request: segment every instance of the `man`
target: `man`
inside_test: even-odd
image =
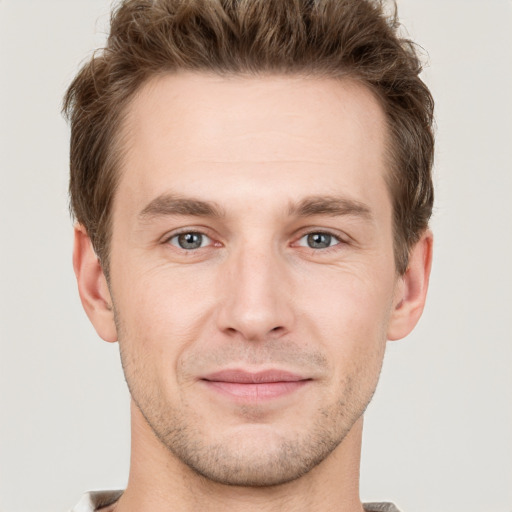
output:
[[[355,0],[125,0],[114,13],[106,49],[84,66],[68,90],[64,107],[71,121],[71,205],[76,218],[74,266],[83,307],[101,338],[119,343],[123,367],[131,395],[132,449],[129,481],[125,491],[88,494],[74,510],[145,511],[231,510],[328,511],[397,510],[392,504],[361,504],[358,486],[363,414],[375,390],[387,341],[404,337],[413,329],[423,311],[430,270],[433,237],[427,226],[432,208],[432,97],[417,75],[421,69],[412,44],[398,37],[396,18],[387,18],[378,2]]]

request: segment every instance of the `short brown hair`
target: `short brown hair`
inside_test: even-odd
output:
[[[421,66],[414,43],[400,36],[396,8],[388,15],[381,0],[123,0],[112,13],[110,34],[105,48],[97,52],[81,69],[67,91],[64,101],[64,111],[71,123],[70,178],[71,209],[76,220],[84,226],[108,276],[108,252],[111,229],[111,205],[116,188],[120,155],[122,148],[119,129],[129,101],[142,84],[155,75],[182,70],[254,75],[265,73],[354,78],[374,92],[382,105],[388,122],[390,165],[388,184],[393,200],[395,261],[398,273],[406,272],[409,251],[427,227],[433,204],[432,168],[434,143],[433,130],[433,99],[428,89],[419,77]]]

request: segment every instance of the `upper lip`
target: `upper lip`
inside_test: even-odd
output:
[[[217,382],[223,382],[249,384],[271,383],[280,382],[290,382],[308,380],[310,378],[285,370],[273,369],[254,372],[238,369],[227,369],[209,374],[202,377],[202,380]]]

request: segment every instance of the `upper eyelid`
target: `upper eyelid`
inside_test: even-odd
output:
[[[205,237],[211,240],[212,240],[212,237],[206,233],[199,231],[190,230],[186,230],[181,232],[176,232],[166,237],[164,237],[164,240],[169,240],[184,234],[197,234]]]
[[[330,231],[320,230],[313,230],[311,231],[305,232],[301,234],[298,239],[300,239],[306,236],[314,234],[321,234],[330,236],[337,239],[341,241],[343,241],[341,236],[338,234],[334,233]]]
[[[189,233],[195,233],[200,234],[207,237],[212,240],[214,238],[211,233],[210,230],[204,227],[186,227],[184,228],[178,228],[167,233],[161,237],[161,242],[167,242],[171,239],[182,234]]]
[[[304,228],[298,231],[299,234],[294,237],[295,241],[299,240],[305,236],[318,233],[322,234],[326,234],[331,236],[335,238],[341,242],[347,243],[353,239],[346,233],[335,229],[325,228],[312,227],[310,228]]]
[[[310,229],[306,230],[301,233],[301,236],[305,236],[311,234],[325,234],[339,238],[342,236],[339,233],[329,229],[322,229],[317,228],[315,229]]]

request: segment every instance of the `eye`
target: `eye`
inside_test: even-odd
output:
[[[201,248],[211,244],[211,239],[207,236],[201,233],[197,232],[183,232],[185,233],[180,233],[169,238],[168,243],[176,247],[186,250],[193,250]]]
[[[306,246],[313,249],[325,249],[339,244],[340,240],[336,237],[328,233],[318,232],[314,232],[305,235],[299,239],[298,244],[300,246]]]

